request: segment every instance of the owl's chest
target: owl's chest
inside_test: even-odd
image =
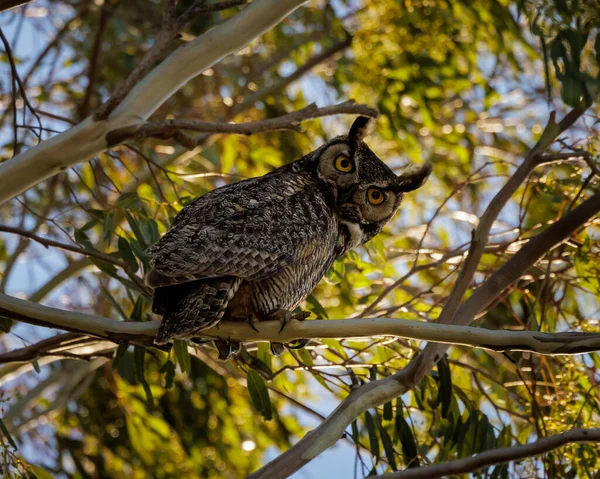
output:
[[[316,286],[342,251],[340,244],[338,219],[331,217],[319,227],[319,234],[309,234],[302,238],[294,249],[293,253],[293,259],[289,265],[274,275],[257,281],[244,281],[237,293],[230,303],[230,318],[248,318],[252,313],[260,319],[273,311],[279,309],[291,310],[300,304]]]
[[[300,304],[316,286],[337,257],[334,247],[335,243],[333,236],[330,244],[325,244],[310,248],[305,255],[274,276],[263,280],[249,283],[250,288],[252,309],[259,317],[277,309],[286,309],[291,310]]]

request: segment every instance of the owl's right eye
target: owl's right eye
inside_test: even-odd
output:
[[[352,171],[354,167],[353,163],[351,159],[344,155],[339,155],[336,159],[334,165],[337,170],[344,173],[347,173]]]

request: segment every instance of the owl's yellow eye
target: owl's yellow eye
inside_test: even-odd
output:
[[[353,164],[351,160],[351,159],[346,156],[342,155],[339,155],[335,160],[334,167],[339,171],[345,173],[351,172],[353,169]]]
[[[373,205],[380,205],[385,199],[384,193],[382,193],[379,189],[375,188],[370,188],[367,193],[368,201]]]

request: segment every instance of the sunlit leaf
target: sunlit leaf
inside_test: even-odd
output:
[[[247,376],[248,390],[253,403],[258,412],[267,420],[272,419],[273,415],[271,403],[265,381],[259,374],[252,370],[249,370]]]

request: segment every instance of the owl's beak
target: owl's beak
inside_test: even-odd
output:
[[[338,198],[337,202],[339,206],[340,206],[346,203],[353,203],[355,193],[356,193],[357,188],[355,187],[351,187],[349,188],[340,188],[338,194]]]

